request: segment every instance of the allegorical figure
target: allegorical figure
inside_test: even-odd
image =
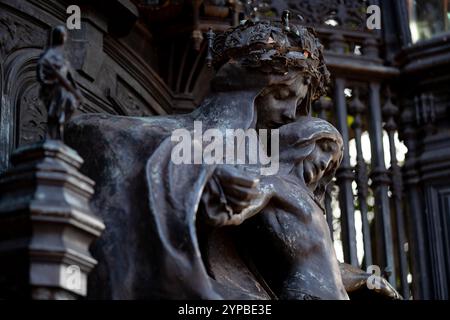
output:
[[[327,185],[333,177],[342,160],[343,143],[341,135],[331,124],[324,120],[312,117],[301,117],[296,122],[282,126],[280,130],[280,170],[277,175],[265,178],[260,183],[272,185],[274,193],[270,202],[249,224],[250,228],[245,229],[251,236],[252,250],[256,266],[278,298],[294,300],[323,299],[348,299],[341,275],[322,204],[322,199]]]
[[[211,274],[215,278],[218,289],[241,298],[271,298],[295,300],[326,299],[340,300],[349,298],[347,293],[351,293],[354,299],[402,299],[397,291],[383,278],[377,275],[371,275],[356,267],[338,262],[333,245],[323,206],[323,197],[327,186],[333,178],[342,158],[343,142],[340,133],[327,121],[312,117],[300,117],[297,121],[280,127],[280,135],[279,172],[272,176],[259,176],[261,182],[258,187],[267,197],[253,200],[250,206],[238,214],[231,215],[210,206],[205,217],[209,224],[215,226],[207,235],[204,256]],[[261,286],[249,280],[249,276],[241,273],[242,265],[237,264],[239,254],[246,257],[245,261]],[[247,170],[258,177],[258,169],[248,165]],[[223,251],[218,249],[226,248],[228,255],[223,256]],[[374,285],[369,290],[368,282]],[[231,229],[225,226],[238,226]],[[223,246],[224,238],[228,244]]]
[[[341,274],[321,202],[326,186],[331,180],[341,161],[343,144],[341,136],[333,126],[324,120],[312,117],[300,117],[297,121],[280,127],[280,149],[279,158],[272,161],[279,161],[279,172],[274,176],[259,176],[256,166],[247,166],[246,170],[259,177],[261,181],[258,187],[266,197],[252,201],[252,205],[238,214],[230,215],[227,220],[227,213],[214,206],[205,207],[207,221],[214,226],[204,235],[206,244],[203,254],[211,274],[215,278],[217,289],[228,294],[232,293],[237,298],[274,298],[300,300],[311,299],[348,299],[341,277]],[[243,265],[251,265],[249,272],[258,275],[252,282],[249,275],[242,274]],[[243,263],[239,263],[238,255],[247,257]],[[243,224],[233,229],[224,226]],[[226,246],[228,255],[222,255]]]
[[[67,39],[67,30],[62,26],[58,26],[52,30],[51,43],[47,50],[43,53],[38,62],[37,67],[37,78],[41,85],[40,92],[40,97],[45,105],[48,114],[47,131],[47,137],[51,139],[57,139],[62,140],[64,133],[64,126],[81,102],[82,97],[73,77],[71,67],[69,61],[65,59],[64,50],[64,45]]]
[[[343,263],[338,263],[328,225],[326,221],[323,200],[327,185],[331,182],[341,162],[343,153],[343,140],[336,128],[324,120],[312,117],[301,117],[295,122],[280,127],[280,169],[279,174],[262,181],[262,185],[269,184],[274,192],[270,202],[255,219],[258,231],[265,236],[261,238],[256,237],[257,247],[261,249],[261,243],[267,241],[267,248],[272,248],[275,264],[267,263],[267,250],[263,251],[264,260],[261,265],[264,274],[279,298],[292,300],[307,299],[348,299],[348,294],[352,293],[352,298],[383,299],[402,299],[398,292],[381,276],[367,273],[359,268]],[[373,285],[369,290],[368,282]]]

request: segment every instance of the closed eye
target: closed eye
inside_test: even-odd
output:
[[[284,100],[289,98],[293,96],[295,93],[288,88],[280,87],[278,89],[274,90],[273,95],[274,98],[278,100]]]
[[[330,152],[330,146],[328,142],[323,142],[320,144],[322,151],[326,152]]]

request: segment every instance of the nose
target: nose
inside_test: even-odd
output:
[[[290,122],[295,120],[296,118],[297,105],[295,99],[290,100],[292,101],[286,102],[285,108],[284,106],[282,114],[283,119],[286,122]]]
[[[327,153],[323,153],[319,159],[319,166],[322,171],[326,170],[326,169],[329,165],[332,159],[332,158],[331,154]]]

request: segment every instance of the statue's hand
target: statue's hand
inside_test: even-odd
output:
[[[220,201],[223,206],[218,206],[219,210],[214,210],[211,205],[207,210],[208,221],[216,226],[233,225],[238,225],[261,210],[268,202],[272,196],[272,192],[270,186],[261,186],[259,179],[240,169],[235,167],[225,165],[216,168],[213,179],[209,187],[210,192],[220,195]]]
[[[215,174],[219,181],[226,199],[227,205],[231,208],[234,213],[238,213],[248,207],[252,201],[256,199],[260,194],[259,187],[260,181],[258,178],[251,176],[244,171],[234,167],[225,165],[226,166],[221,166],[216,169]]]
[[[340,263],[340,269],[343,283],[347,292],[357,297],[358,293],[362,296],[363,294],[368,292],[372,292],[378,295],[387,299],[399,300],[403,299],[401,296],[391,284],[387,280],[382,277],[377,275],[373,275],[364,271],[359,268],[349,265],[345,263]],[[368,284],[369,282],[373,285],[369,288]]]

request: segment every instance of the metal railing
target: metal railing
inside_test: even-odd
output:
[[[372,265],[379,266],[390,283],[400,291],[405,298],[410,298],[409,268],[407,253],[408,244],[406,236],[403,207],[402,175],[397,157],[398,143],[396,137],[399,109],[395,106],[390,87],[390,79],[398,74],[398,69],[384,66],[383,60],[379,57],[380,37],[376,33],[359,31],[347,31],[336,28],[317,28],[320,37],[326,46],[325,58],[333,78],[328,97],[321,98],[315,105],[315,111],[317,115],[333,123],[343,135],[345,149],[342,163],[337,173],[335,183],[329,187],[325,199],[328,223],[335,242],[339,242],[343,252],[343,261],[365,269]],[[350,144],[351,140],[357,156],[352,166],[350,152]],[[370,163],[366,163],[363,152],[368,149],[370,143]],[[386,153],[391,162],[387,166],[385,162]],[[340,207],[332,206],[333,200],[337,200]],[[362,140],[363,135],[368,136],[369,140]],[[357,230],[357,219],[359,221],[360,230]],[[383,136],[387,140],[387,144],[383,143]]]

